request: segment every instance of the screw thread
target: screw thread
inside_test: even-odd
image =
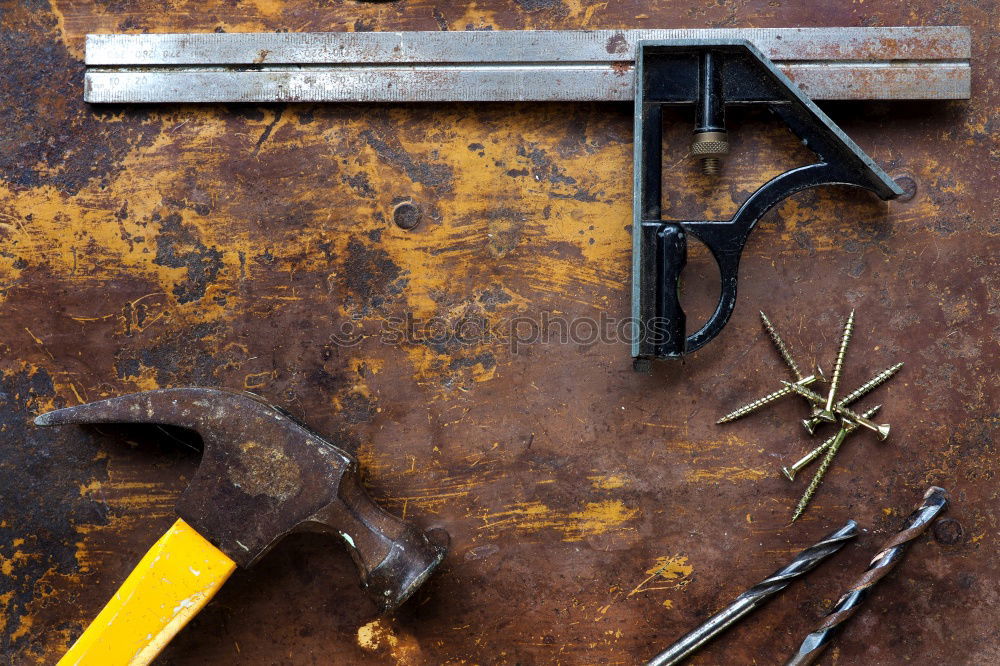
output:
[[[719,172],[720,164],[719,158],[715,157],[704,157],[701,159],[702,173],[705,175],[714,175]]]
[[[900,362],[882,371],[860,386],[835,404],[839,407],[847,407],[866,395],[876,388],[882,385],[903,367],[904,363]],[[814,415],[804,421],[807,430],[812,433],[814,428],[823,420]]]
[[[831,383],[826,402],[826,410],[832,410],[835,396],[838,389],[846,353],[853,331],[855,314],[854,310],[852,310],[845,325],[842,336],[831,379]]]
[[[822,396],[803,385],[799,383],[797,383],[782,381],[785,387],[816,404],[822,404],[824,400]]]
[[[838,435],[833,435],[824,442],[813,449],[800,459],[793,464],[790,468],[786,468],[786,475],[790,480],[794,480],[795,474],[810,463],[830,447],[836,439]],[[869,419],[879,411],[881,405],[878,405],[864,412],[863,416]],[[845,425],[848,434],[853,433],[859,426],[856,422],[848,421]]]
[[[808,504],[815,494],[827,471],[848,433],[847,425],[843,425],[834,437],[833,441],[828,448],[824,457],[821,463],[797,505],[791,520],[793,522],[797,520],[804,512]]]
[[[788,366],[797,380],[801,380],[803,377],[799,367],[791,355],[790,351],[786,344],[778,332],[776,328],[762,310],[760,314],[764,328],[784,361]]]
[[[836,403],[840,406],[845,407],[855,402],[870,392],[884,383],[903,367],[904,363],[900,362],[882,371],[860,386]]]
[[[795,390],[786,386],[740,407],[719,419],[716,424],[723,424],[736,420],[754,412],[769,404],[774,402],[783,397],[792,393]],[[812,383],[816,381],[815,375],[811,375],[802,379],[796,384],[804,386]]]
[[[844,418],[852,421],[877,433],[882,440],[886,439],[889,432],[889,428],[888,424],[880,425],[875,423],[846,407],[835,405],[832,411]],[[806,398],[812,402],[818,404],[822,403],[822,397],[818,394],[801,384],[784,381],[782,383],[796,393]]]
[[[869,419],[846,407],[837,405],[834,409],[836,413],[860,425],[870,429],[878,433],[880,429],[879,425],[874,423]]]

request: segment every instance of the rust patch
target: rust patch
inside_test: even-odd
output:
[[[159,213],[152,215],[152,221],[160,225],[160,232],[155,238],[157,250],[154,263],[171,268],[184,268],[187,276],[173,286],[173,292],[179,303],[186,303],[203,298],[207,288],[218,276],[223,264],[223,252],[214,247],[207,247],[198,236],[194,228],[184,224],[180,213],[171,213],[162,218]]]
[[[10,655],[33,651],[43,639],[33,626],[33,604],[54,594],[53,587],[40,581],[46,577],[77,577],[82,573],[78,556],[79,526],[107,524],[107,506],[84,495],[84,488],[107,479],[107,462],[86,434],[68,432],[60,437],[41,432],[30,423],[34,416],[52,407],[55,394],[52,378],[42,369],[24,369],[0,374],[0,431],[4,443],[0,463],[0,584],[0,653]]]
[[[620,54],[627,53],[628,49],[628,44],[623,34],[617,32],[608,39],[605,46],[605,50],[610,54]]]
[[[612,69],[617,76],[622,77],[629,75],[634,71],[634,67],[631,63],[623,61],[618,61],[611,64]]]
[[[229,468],[229,475],[233,484],[251,496],[265,495],[279,502],[283,502],[293,496],[300,488],[302,477],[298,464],[273,445],[262,445],[253,441],[240,443],[241,455],[236,459],[237,464]]]
[[[48,184],[67,194],[76,194],[89,182],[109,178],[118,172],[126,155],[137,147],[149,145],[160,129],[160,124],[142,113],[118,117],[113,109],[88,110],[82,99],[81,84],[84,65],[69,54],[57,37],[58,22],[43,6],[35,8],[29,3],[7,8],[3,17],[2,43],[5,63],[0,79],[0,86],[18,97],[16,103],[0,104],[0,121],[5,129],[0,151],[0,178],[13,186],[25,188]],[[39,74],[44,72],[45,84],[39,85]]]
[[[349,290],[348,303],[357,307],[360,312],[366,314],[372,310],[381,308],[401,293],[406,286],[407,280],[402,270],[383,249],[369,246],[357,238],[351,238],[347,245],[347,253],[344,261],[343,278]]]
[[[401,144],[395,132],[387,121],[361,133],[361,138],[376,152],[380,159],[388,164],[405,172],[408,178],[413,181],[431,187],[448,187],[453,177],[451,168],[444,164],[430,164],[422,160],[415,159]]]

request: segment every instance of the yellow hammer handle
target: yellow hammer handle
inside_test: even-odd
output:
[[[105,607],[59,662],[59,666],[109,666],[149,664],[176,634],[214,595],[236,568],[236,564],[179,518],[146,554]]]

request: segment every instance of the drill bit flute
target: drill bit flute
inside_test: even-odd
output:
[[[857,525],[852,519],[846,525],[825,537],[819,542],[800,552],[794,560],[739,596],[734,602],[714,615],[702,625],[679,640],[648,662],[647,666],[668,666],[680,663],[714,637],[760,606],[791,583],[796,578],[811,570],[828,557],[836,552],[858,534]]]
[[[941,488],[932,486],[926,492],[922,502],[907,519],[902,530],[887,542],[871,561],[867,570],[840,599],[832,611],[814,632],[811,632],[785,666],[807,666],[815,661],[833,638],[869,595],[872,587],[888,575],[904,556],[906,546],[920,535],[947,505],[947,493]]]

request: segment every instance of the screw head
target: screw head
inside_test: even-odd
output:
[[[707,175],[713,175],[719,172],[721,158],[728,153],[729,147],[727,133],[714,131],[712,132],[701,132],[694,134],[690,150],[691,156],[701,160],[703,173]]]
[[[404,201],[397,204],[393,210],[393,222],[400,228],[406,230],[411,230],[418,226],[421,220],[421,212],[419,207],[411,201]]]
[[[827,422],[832,423],[836,422],[837,418],[834,412],[830,410],[823,409],[818,411],[813,417],[819,420]]]
[[[903,190],[903,194],[897,198],[897,201],[903,202],[907,202],[913,199],[917,191],[917,183],[914,177],[910,174],[905,172],[892,176],[895,183]]]
[[[783,474],[787,477],[789,481],[794,481],[795,472],[789,468],[783,465],[782,470]]]

